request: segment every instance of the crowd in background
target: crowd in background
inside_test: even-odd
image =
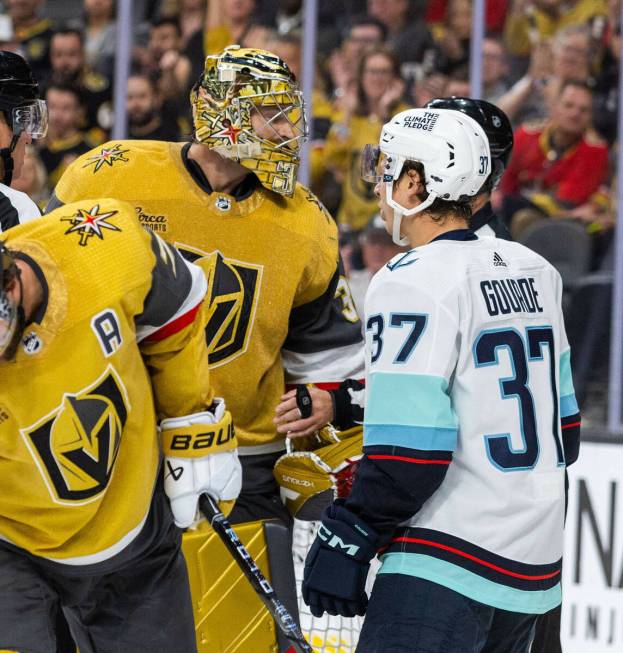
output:
[[[614,213],[613,161],[616,150],[620,35],[619,0],[489,0],[486,4],[486,32],[482,52],[483,98],[505,110],[515,129],[515,145],[510,164],[492,201],[516,240],[528,240],[538,226],[554,220],[571,224],[589,246],[583,273],[610,266]],[[378,205],[371,186],[358,176],[362,145],[377,142],[383,122],[400,109],[423,105],[434,97],[469,96],[469,61],[472,9],[470,0],[320,0],[315,86],[309,109],[312,115],[311,186],[339,222],[343,252],[359,309],[370,275],[398,250],[375,220]],[[202,71],[204,54],[217,52],[230,44],[267,48],[282,57],[298,76],[301,66],[302,0],[148,0],[135,3],[135,24],[132,68],[126,92],[130,139],[184,140],[192,138],[188,92]],[[12,184],[43,205],[67,165],[76,157],[108,139],[112,123],[112,96],[116,25],[114,0],[87,0],[75,3],[74,20],[54,21],[59,0],[3,0],[4,14],[0,16],[0,47],[21,52],[31,63],[49,106],[50,122],[47,138],[30,149],[22,176]]]

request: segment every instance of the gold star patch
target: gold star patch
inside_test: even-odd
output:
[[[79,208],[75,215],[61,218],[61,221],[70,222],[72,226],[64,232],[66,235],[72,233],[78,233],[80,237],[79,246],[86,246],[89,240],[92,236],[96,236],[103,241],[103,233],[102,229],[106,229],[114,231],[122,231],[118,226],[106,221],[119,212],[115,210],[104,213],[100,213],[100,206],[97,204],[89,210]]]
[[[87,158],[87,163],[82,167],[94,166],[94,174],[105,164],[112,167],[113,163],[119,161],[128,162],[128,159],[124,155],[129,151],[128,149],[122,150],[121,148],[121,144],[116,144],[108,148],[103,148],[99,154]]]

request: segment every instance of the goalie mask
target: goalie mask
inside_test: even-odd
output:
[[[21,133],[24,132],[34,139],[41,138],[47,134],[48,116],[46,103],[39,96],[39,88],[29,65],[21,56],[9,51],[0,51],[0,108],[13,135],[10,145],[0,149],[0,155],[4,169],[2,181],[9,186],[11,182],[13,171],[13,163],[12,154]]]
[[[490,173],[491,159],[488,141],[484,130],[474,119],[458,111],[443,109],[426,109],[418,108],[401,112],[383,126],[379,146],[366,145],[362,157],[362,178],[368,182],[385,184],[387,202],[394,212],[392,238],[396,244],[403,246],[408,244],[407,238],[401,238],[400,229],[403,216],[411,216],[426,210],[437,198],[447,201],[467,201],[477,194]],[[406,161],[418,161],[423,165],[427,198],[416,207],[405,208],[393,199],[393,183],[399,179]]]
[[[24,313],[21,303],[22,292],[20,275],[13,256],[13,255],[0,240],[0,267],[2,284],[0,288],[0,360],[12,360],[14,356],[23,332],[25,322]],[[14,300],[8,290],[16,282],[20,285],[19,301]]]
[[[204,73],[191,91],[191,98],[195,140],[212,148],[222,156],[233,159],[254,172],[264,187],[290,197],[294,192],[300,147],[306,135],[306,127],[303,98],[292,72],[280,58],[265,50],[228,46],[222,53],[206,57]]]

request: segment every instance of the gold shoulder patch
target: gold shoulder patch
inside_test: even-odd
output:
[[[332,217],[323,204],[313,192],[305,186],[299,183],[297,186],[301,196],[304,202],[309,203],[315,206],[324,216],[328,222],[332,221]]]

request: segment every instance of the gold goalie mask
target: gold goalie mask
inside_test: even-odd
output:
[[[191,99],[195,140],[212,148],[222,156],[234,159],[254,172],[264,187],[289,197],[294,193],[300,146],[307,134],[303,98],[293,73],[279,57],[267,51],[234,45],[226,48],[220,54],[207,56],[204,73],[191,91]]]

